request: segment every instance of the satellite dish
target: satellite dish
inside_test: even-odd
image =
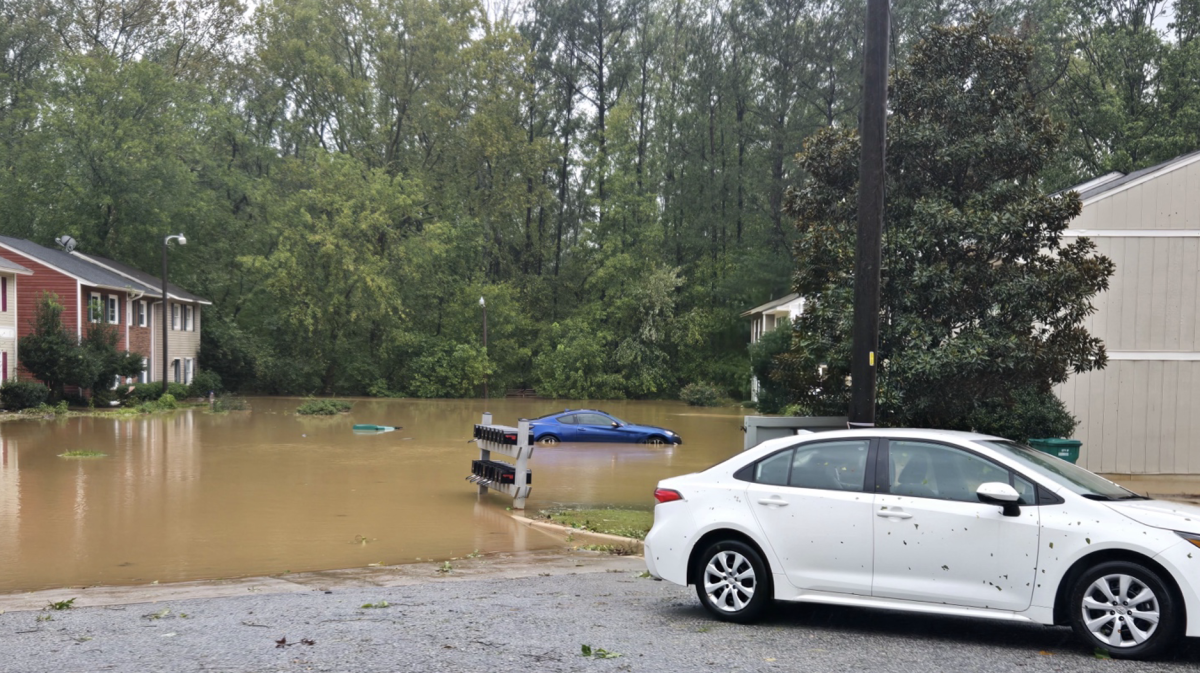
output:
[[[66,253],[70,253],[77,247],[77,241],[68,235],[64,235],[55,239],[55,241]]]

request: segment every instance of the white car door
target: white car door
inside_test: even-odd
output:
[[[878,471],[887,481],[874,500],[874,572],[872,594],[877,597],[1019,611],[1029,607],[1035,586],[1039,544],[1040,515],[1034,485],[1007,469],[960,447],[922,441],[890,440],[881,447]],[[1004,516],[1001,506],[980,503],[974,491],[984,482],[1011,483],[1023,497],[1018,516]]]
[[[866,467],[869,463],[871,439],[807,443],[775,453],[759,461],[753,468],[752,481],[747,491],[748,504],[765,534],[779,567],[783,569],[790,583],[800,589],[870,595],[872,566],[872,495],[864,491]]]

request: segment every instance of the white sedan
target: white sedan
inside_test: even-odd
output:
[[[1161,652],[1183,636],[1200,636],[1200,507],[1146,499],[1075,465],[1008,440],[978,434],[930,430],[878,429],[830,432],[771,440],[702,472],[662,480],[657,487],[654,524],[645,541],[645,559],[651,575],[682,585],[695,585],[702,605],[719,619],[752,622],[776,599],[1071,626],[1082,639],[1121,658],[1146,658]]]

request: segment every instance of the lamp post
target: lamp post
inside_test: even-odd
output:
[[[164,238],[162,250],[162,312],[163,316],[162,323],[162,390],[164,395],[168,390],[168,372],[169,368],[168,345],[168,323],[170,319],[168,312],[170,308],[167,288],[168,266],[168,259],[167,252],[169,243],[173,240],[178,240],[180,245],[185,245],[187,241],[183,233],[176,235],[169,235]]]
[[[479,301],[482,311],[482,340],[485,358],[486,360],[487,352],[487,324],[486,303],[484,297],[481,296]],[[486,371],[485,371],[483,380],[484,396],[485,400],[489,399],[487,377]]]
[[[851,367],[851,401],[848,418],[850,427],[873,427],[875,422],[877,348],[879,339],[881,240],[884,213],[885,183],[887,75],[890,11],[889,0],[867,0],[867,10],[864,67],[863,102],[860,124],[861,147],[854,294],[853,337]]]

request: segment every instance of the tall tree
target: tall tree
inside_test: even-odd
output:
[[[964,26],[936,28],[914,47],[909,61],[893,75],[887,173],[889,177],[883,256],[882,324],[878,357],[880,422],[887,424],[1000,431],[1027,436],[1068,434],[1074,423],[1050,390],[1072,373],[1105,366],[1104,344],[1089,335],[1082,322],[1092,311],[1091,298],[1106,288],[1114,266],[1085,238],[1064,245],[1062,232],[1082,208],[1077,194],[1045,196],[1036,179],[1060,144],[1060,133],[1026,90],[1032,51],[1021,40],[996,34],[985,18]],[[806,311],[795,323],[794,345],[776,375],[789,384],[794,400],[805,412],[842,415],[848,402],[853,254],[858,138],[852,131],[827,130],[813,136],[800,160],[809,178],[793,193],[788,206],[799,229],[795,289],[808,299]],[[1024,427],[1006,426],[1006,417],[1025,417]]]

